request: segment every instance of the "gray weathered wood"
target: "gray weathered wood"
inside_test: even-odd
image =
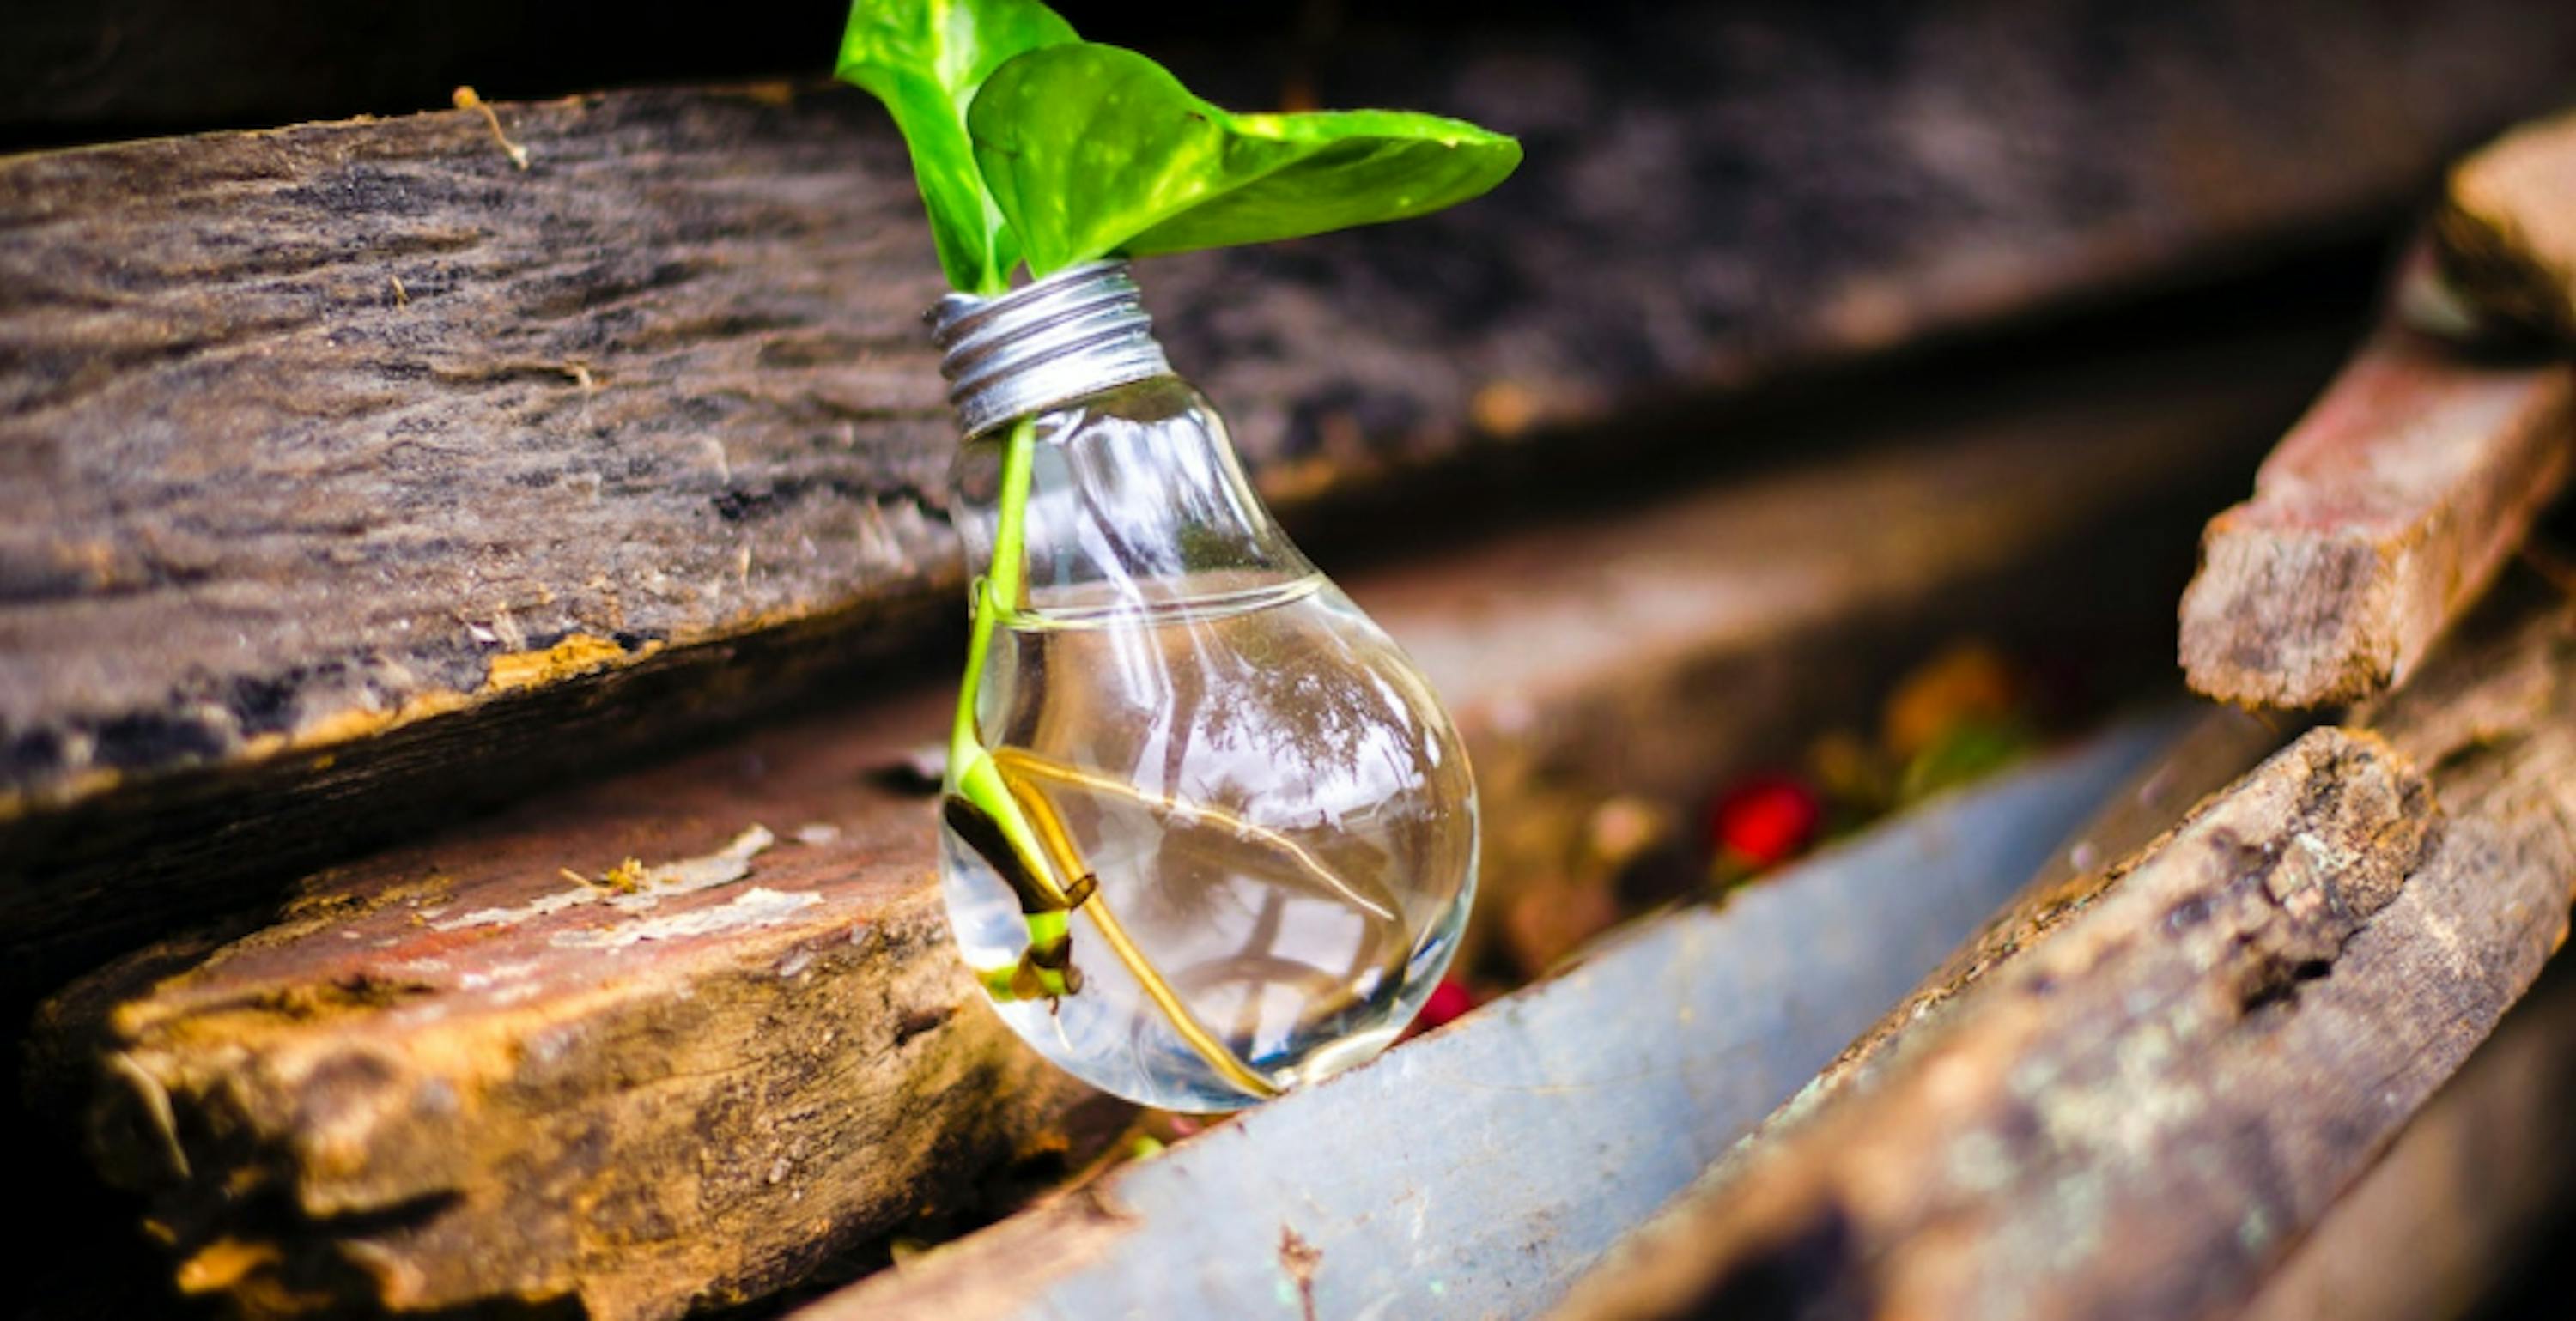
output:
[[[1579,1268],[1721,1152],[2037,866],[2092,805],[2176,732],[2176,720],[2137,723],[1993,787],[1938,804],[1716,906],[1674,911],[1604,944],[1563,975],[1499,1002],[1363,1068],[1263,1108],[1114,1177],[800,1310],[799,1321],[919,1314],[953,1321],[1150,1316],[1470,1317],[1528,1315],[1552,1302]]]
[[[2078,916],[1987,978],[1869,1082],[1731,1158],[1577,1291],[1559,1316],[1590,1321],[1751,1309],[1765,1315],[2152,1316],[2201,1314],[2239,1304],[2465,1059],[2564,938],[2576,858],[2576,613],[2519,591],[2358,729],[2318,729],[2202,808]]]
[[[914,320],[935,279],[897,146],[858,95],[771,87],[733,92],[637,92],[501,108],[534,164],[515,171],[478,116],[460,112],[129,144],[0,160],[0,802],[0,891],[17,967],[60,967],[32,943],[80,913],[121,915],[80,950],[129,941],[145,918],[215,901],[448,808],[615,759],[651,729],[710,722],[819,681],[814,665],[909,646],[952,617],[956,571],[943,518],[946,428]],[[2398,201],[2449,145],[2526,110],[2576,66],[2576,17],[2493,0],[2444,5],[2436,20],[2354,15],[2327,0],[2197,0],[2106,31],[2012,0],[1889,14],[1865,42],[1828,10],[1752,15],[1713,5],[1594,11],[1580,23],[1367,28],[1311,74],[1322,95],[1455,110],[1524,134],[1531,164],[1503,195],[1435,220],[1264,251],[1158,264],[1146,278],[1179,360],[1225,405],[1266,491],[1293,506],[1489,469],[1565,428],[2085,296],[2200,275],[2229,255],[2342,231]],[[1632,462],[1593,431],[1580,453]]]
[[[283,920],[237,941],[135,960],[84,982],[52,1008],[41,1077],[57,1112],[88,1113],[109,1171],[147,1193],[192,1283],[256,1303],[295,1288],[422,1307],[573,1297],[600,1318],[668,1315],[691,1299],[752,1293],[939,1198],[965,1173],[1053,1130],[1066,1104],[978,1004],[938,929],[928,802],[895,794],[868,776],[942,728],[937,686],[907,703],[817,715],[681,762],[531,801],[499,820],[309,876]],[[1482,921],[1570,865],[1604,803],[1642,803],[1670,816],[1733,767],[1778,756],[1824,725],[1869,710],[1895,671],[1963,628],[2047,655],[2153,655],[2207,487],[2248,460],[2306,386],[2281,363],[2323,359],[2310,342],[2219,344],[1979,394],[1976,408],[1939,422],[1913,413],[1861,452],[1749,481],[1583,516],[1352,578],[1348,587],[1424,664],[1467,736],[1489,819]],[[777,837],[730,882],[628,913],[587,882],[633,857],[650,869],[719,852],[755,823]]]

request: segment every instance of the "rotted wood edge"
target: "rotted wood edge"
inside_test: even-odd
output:
[[[2242,1321],[2401,1321],[2479,1315],[2519,1285],[2521,1272],[2542,1268],[2576,1196],[2576,1150],[2565,1139],[2565,1120],[2576,1108],[2576,968],[2557,961],[2462,1068],[2406,1126],[2387,1152],[2339,1201],[2266,1280],[2241,1315]]]
[[[2555,594],[2525,583],[2358,727],[2317,729],[2193,814],[2075,919],[2013,959],[1847,1094],[1731,1157],[1590,1277],[1555,1315],[1565,1321],[1734,1313],[1990,1317],[2199,1315],[2239,1307],[2524,992],[2565,936],[2576,850],[2576,616]]]
[[[2150,850],[2205,798],[2223,789],[2279,747],[2290,736],[2280,725],[2237,710],[2204,711],[2158,759],[2126,784],[2056,850],[2044,866],[1939,967],[1768,1119],[1752,1140],[1789,1127],[1869,1077],[1895,1055],[1900,1044],[1925,1033],[1981,981],[2085,912],[2114,886],[2133,858]]]
[[[2557,361],[2487,357],[2413,327],[2404,308],[2421,301],[2434,277],[2430,255],[2419,248],[2404,264],[2384,322],[2257,472],[2254,497],[2215,516],[2205,532],[2202,564],[2180,607],[2180,658],[2192,688],[2214,698],[2251,707],[2306,709],[2358,702],[2404,682],[2456,618],[2471,607],[2566,479],[2576,452],[2576,368]]]

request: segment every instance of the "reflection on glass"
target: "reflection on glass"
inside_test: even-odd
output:
[[[1476,832],[1472,780],[1454,731],[1422,679],[1391,641],[1297,553],[1248,489],[1217,419],[1192,388],[1168,376],[1104,392],[1040,418],[1027,511],[1023,590],[982,672],[976,732],[1032,824],[1059,887],[1097,881],[1072,912],[1068,991],[1010,979],[1032,944],[1011,862],[955,819],[944,839],[943,870],[956,933],[1006,1020],[1050,1058],[1102,1088],[1169,1109],[1228,1109],[1367,1058],[1393,1039],[1430,991],[1451,952],[1472,892]],[[980,571],[991,554],[991,504],[1000,440],[971,444],[959,462],[969,544]]]

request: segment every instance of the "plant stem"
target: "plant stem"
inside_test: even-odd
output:
[[[1026,416],[1015,422],[1005,441],[992,561],[975,594],[967,661],[952,729],[950,756],[955,788],[994,821],[1030,876],[1052,889],[1057,911],[1029,914],[1032,949],[1061,945],[1068,887],[1081,885],[1087,875],[1068,833],[1033,786],[1015,785],[994,754],[983,746],[976,728],[976,707],[994,633],[1005,615],[1017,610],[1025,569],[1025,516],[1034,460],[1035,420]],[[1083,900],[1104,940],[1186,1044],[1227,1081],[1254,1097],[1277,1096],[1278,1088],[1243,1061],[1196,1018],[1094,891]]]
[[[994,551],[988,571],[975,587],[966,670],[960,684],[948,754],[953,790],[990,818],[1021,861],[1024,873],[1049,892],[1044,897],[1059,909],[1071,906],[1059,883],[1050,878],[1041,847],[1000,771],[976,734],[976,714],[982,678],[996,629],[1006,615],[1016,611],[1024,574],[1025,512],[1033,464],[1035,419],[1026,417],[1017,420],[1006,438],[997,511]]]
[[[1216,1072],[1245,1093],[1264,1100],[1279,1094],[1279,1089],[1240,1058],[1200,1021],[1139,947],[1135,945],[1102,896],[1094,892],[1082,906],[1107,944],[1184,1042]],[[1021,780],[1010,785],[1038,826],[1038,836],[1057,867],[1067,875],[1078,876],[1085,872],[1077,848],[1048,803],[1033,786]]]
[[[1017,781],[1045,779],[1127,799],[1143,806],[1159,808],[1166,812],[1185,812],[1274,852],[1288,862],[1292,870],[1358,909],[1391,924],[1400,919],[1393,898],[1382,891],[1374,896],[1362,894],[1296,841],[1214,804],[1186,803],[1170,795],[1154,795],[1129,782],[1039,756],[1024,749],[1004,747],[990,751],[1008,778]]]
[[[991,566],[976,588],[966,668],[952,729],[951,760],[979,757],[983,752],[975,731],[975,709],[993,634],[1003,614],[1016,609],[1024,572],[1025,510],[1033,469],[1035,418],[1024,417],[1015,422],[1005,442]]]

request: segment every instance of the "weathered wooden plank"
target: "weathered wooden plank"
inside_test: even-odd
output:
[[[2472,605],[2566,479],[2576,444],[2576,368],[2563,363],[2483,361],[2409,326],[2394,312],[2259,470],[2253,498],[2214,517],[2205,535],[2203,566],[2181,601],[2180,655],[2190,685],[2208,696],[2252,707],[2307,708],[2357,701],[2405,681],[2452,621]],[[2430,280],[2430,261],[2418,257],[2401,281]]]
[[[2259,717],[2232,710],[2210,710],[2202,715],[2132,782],[2110,797],[2022,888],[1925,979],[1855,1039],[1762,1126],[1765,1133],[1790,1126],[1849,1089],[1861,1086],[1899,1054],[1895,1047],[1922,1034],[1986,978],[2087,910],[2115,884],[2121,872],[2109,864],[2135,855],[2160,839],[2198,803],[2227,786],[2284,743],[2289,735]]]
[[[1867,1085],[1730,1159],[1579,1289],[1559,1315],[1585,1319],[1698,1315],[1712,1308],[1770,1315],[2194,1316],[2237,1305],[2485,1036],[2564,937],[2575,861],[2576,613],[2523,594],[2371,717],[2372,730],[2317,729],[2191,817],[2080,915],[1994,973]]]
[[[1981,982],[2086,910],[2115,882],[2118,872],[2105,864],[2129,856],[2159,839],[2193,806],[2232,781],[2282,744],[2287,735],[2259,717],[2231,710],[2202,711],[2127,783],[2122,785],[2051,853],[2036,873],[1936,968],[1742,1140],[1748,1146],[1796,1124],[1851,1089],[1865,1086],[1900,1055],[1896,1047],[1922,1036]],[[1619,1247],[1603,1269],[1614,1273],[1636,1245]],[[1703,1186],[1719,1177],[1703,1173],[1693,1184]],[[1650,1234],[1636,1240],[1651,1249],[1658,1240]],[[1665,1216],[1686,1221],[1688,1213],[1667,1211]]]
[[[2564,1233],[2563,1217],[2576,1200],[2576,1152],[2564,1139],[2565,1116],[2576,1111],[2576,979],[2566,965],[2555,965],[2439,1094],[2414,1117],[2378,1164],[2346,1193],[2264,1284],[2241,1314],[2245,1321],[2401,1321],[2498,1314],[2496,1299]]]
[[[910,707],[755,741],[538,807],[498,826],[312,878],[282,924],[180,961],[158,956],[49,1005],[38,1034],[68,1068],[93,1074],[92,1143],[111,1181],[153,1193],[154,1235],[175,1249],[181,1290],[230,1296],[251,1315],[294,1315],[353,1299],[402,1313],[484,1301],[578,1300],[596,1317],[660,1316],[778,1284],[851,1235],[879,1232],[1000,1156],[1045,1140],[1082,1090],[1006,1040],[998,1020],[974,1010],[925,874],[929,816],[919,796],[870,780],[938,724],[938,694],[922,692]]]
[[[17,967],[60,967],[26,943],[84,914],[125,919],[83,948],[131,939],[136,919],[227,895],[227,875],[280,876],[415,818],[609,760],[652,728],[711,721],[817,680],[798,665],[905,646],[948,616],[956,571],[943,519],[946,428],[914,321],[934,278],[898,150],[860,96],[771,90],[615,94],[501,111],[535,163],[515,171],[478,117],[460,112],[122,145],[0,161],[0,796],[0,887]],[[2326,1],[2195,0],[2104,32],[2040,6],[1997,1],[1884,15],[1865,41],[1830,11],[1652,7],[1356,33],[1306,75],[1333,100],[1426,103],[1522,132],[1531,164],[1505,197],[1414,226],[1155,268],[1147,277],[1178,357],[1224,404],[1267,491],[1296,506],[1549,449],[1547,432],[1931,333],[2205,269],[2213,258],[2344,227],[2401,197],[2451,143],[2525,110],[2576,65],[2576,17],[2470,0],[2425,19],[2351,13]]]
[[[1169,1316],[1470,1317],[1528,1315],[1552,1301],[1579,1268],[1722,1151],[2033,869],[2104,793],[2175,735],[2178,720],[2139,723],[1982,791],[1941,803],[1714,907],[1682,908],[1611,941],[1557,978],[1509,997],[1364,1068],[1273,1104],[1103,1182],[800,1310],[799,1321],[911,1314],[969,1321]]]
[[[2478,315],[2568,345],[2576,345],[2576,112],[2522,126],[2454,166],[2434,222],[2444,275]]]
[[[911,706],[820,716],[684,761],[536,802],[494,822],[315,875],[284,923],[219,948],[129,962],[56,1001],[47,1035],[56,1109],[89,1109],[115,1175],[149,1191],[195,1282],[280,1311],[285,1287],[425,1307],[574,1295],[598,1317],[665,1316],[691,1299],[753,1292],[940,1195],[943,1181],[1047,1130],[1066,1093],[1033,1085],[1018,1048],[978,1006],[940,936],[931,885],[929,806],[864,781],[939,726],[936,691]],[[2297,339],[2142,356],[1907,416],[1854,455],[1652,505],[1604,510],[1353,579],[1351,589],[1423,662],[1465,731],[1494,830],[1484,853],[1488,911],[1572,864],[1594,811],[1616,797],[1678,807],[1739,758],[1771,757],[1826,720],[1865,707],[1907,658],[1963,627],[2072,656],[2083,638],[2121,654],[2152,654],[2206,487],[2249,457],[2306,388],[2290,364],[2324,357]],[[776,837],[727,884],[657,895],[649,912],[580,878],[718,853],[755,823]],[[2086,462],[2055,461],[2080,439]]]

